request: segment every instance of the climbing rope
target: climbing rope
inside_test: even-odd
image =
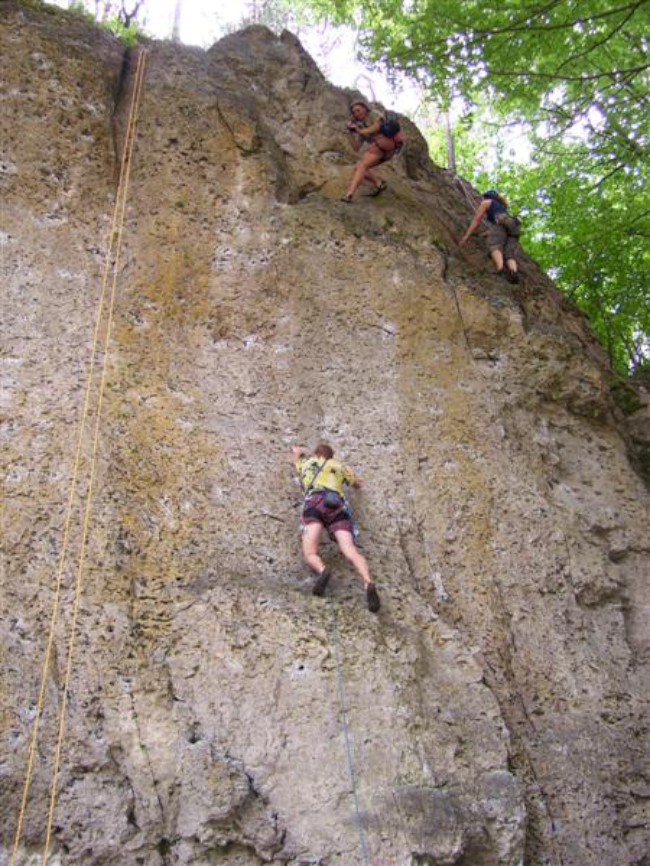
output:
[[[455,176],[455,182],[457,186],[463,194],[466,200],[475,211],[475,209],[481,201],[481,196],[475,192],[475,191],[468,182],[459,176]]]
[[[328,608],[329,612],[332,638],[329,642],[333,645],[337,678],[337,684],[340,706],[341,727],[345,749],[347,766],[353,797],[354,808],[359,840],[359,846],[364,866],[369,866],[369,859],[364,829],[360,810],[357,781],[353,760],[350,738],[347,720],[347,703],[342,668],[342,652],[335,604],[331,597],[328,597]]]
[[[147,51],[139,52],[121,162],[118,188],[107,245],[106,261],[102,280],[88,369],[87,382],[79,428],[72,476],[64,524],[61,550],[56,575],[53,608],[42,671],[41,682],[30,742],[26,773],[10,865],[16,866],[25,814],[32,780],[39,728],[53,647],[55,630],[59,615],[62,583],[70,533],[71,517],[80,471],[82,448],[88,420],[101,325],[103,319],[112,258],[114,258],[106,328],[103,344],[104,353],[98,394],[93,441],[76,577],[72,619],[70,628],[64,685],[59,711],[59,721],[44,847],[40,866],[47,866],[51,839],[58,779],[65,732],[65,719],[76,637],[76,631],[83,581],[83,570],[90,519],[93,488],[97,459],[102,405],[106,379],[108,348],[111,335],[122,237],[137,117],[142,95]]]

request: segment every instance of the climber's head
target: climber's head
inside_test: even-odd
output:
[[[369,106],[364,102],[360,100],[356,100],[350,104],[350,111],[353,117],[357,120],[361,120],[365,119],[370,112]]]
[[[482,194],[483,199],[487,199],[499,201],[504,207],[508,208],[508,202],[506,198],[502,196],[495,190],[489,190]]]
[[[328,460],[332,459],[334,455],[333,449],[327,444],[321,443],[316,447],[314,451],[314,455],[318,457],[322,457]]]

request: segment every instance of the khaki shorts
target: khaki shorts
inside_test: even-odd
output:
[[[488,249],[491,253],[495,249],[501,250],[505,259],[516,259],[521,252],[521,248],[517,240],[509,235],[503,226],[496,224],[489,224],[487,240]]]

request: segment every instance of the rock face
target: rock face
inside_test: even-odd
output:
[[[5,462],[0,863],[35,864],[49,839],[49,864],[135,866],[286,863],[295,866],[628,866],[646,864],[648,777],[645,756],[650,552],[648,493],[627,459],[624,430],[608,395],[608,371],[584,323],[531,261],[524,261],[525,283],[513,289],[492,276],[482,238],[460,251],[455,243],[472,210],[453,179],[430,163],[421,135],[407,122],[407,152],[379,171],[390,187],[382,197],[339,202],[355,160],[343,133],[349,95],[329,85],[293,36],[254,27],[224,39],[207,52],[157,42],[147,48],[123,223],[111,224],[139,57],[79,17],[9,1],[1,6],[5,89],[2,122]],[[352,495],[362,547],[378,583],[383,607],[376,617],[366,610],[361,586],[328,542],[324,554],[336,574],[327,599],[315,598],[299,552],[300,495],[287,456],[290,444],[324,441],[364,477],[364,490]]]

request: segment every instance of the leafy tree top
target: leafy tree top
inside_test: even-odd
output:
[[[511,110],[534,120],[544,119],[561,133],[580,122],[602,154],[615,154],[619,161],[636,162],[647,154],[650,71],[648,56],[650,25],[650,0],[617,3],[605,0],[503,0],[497,4],[484,0],[396,0],[303,0],[308,6],[340,23],[352,23],[360,29],[362,46],[370,59],[404,71],[426,84],[442,103],[457,92],[472,100],[488,87],[494,96],[506,99]]]

